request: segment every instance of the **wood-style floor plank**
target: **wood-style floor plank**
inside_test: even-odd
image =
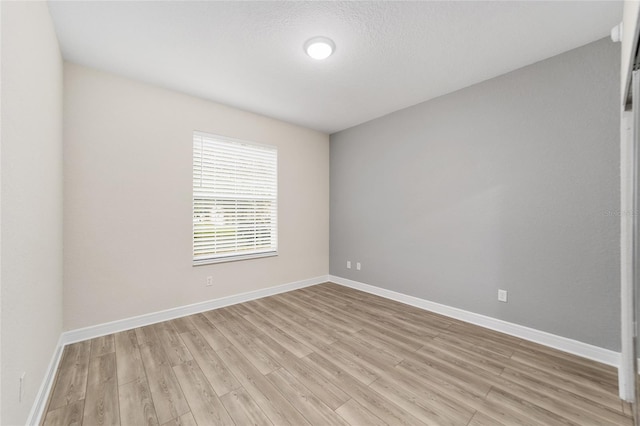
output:
[[[298,357],[303,357],[314,351],[313,350],[289,335],[276,326],[270,323],[269,321],[258,315],[252,314],[243,317],[252,324],[256,329],[275,340],[289,351]]]
[[[149,326],[139,327],[134,330],[136,334],[138,345],[141,346],[147,344],[153,344],[157,342],[158,338],[156,331],[156,328],[152,325],[147,325]]]
[[[514,425],[526,424],[526,419],[522,418],[507,408],[486,400],[486,395],[491,389],[479,391],[475,386],[470,388],[464,381],[454,380],[445,372],[441,372],[436,368],[418,362],[404,361],[396,367],[404,382],[415,394],[420,395],[433,389],[465,406],[478,411],[495,420],[497,424]]]
[[[331,408],[334,409],[341,405],[349,399],[349,395],[340,389],[340,387],[320,374],[313,366],[305,362],[305,359],[299,359],[289,356],[284,358],[283,364],[288,372],[310,390],[325,404]]]
[[[222,396],[231,391],[240,387],[239,383],[220,358],[215,351],[211,348],[198,331],[194,330],[181,335],[185,344],[191,353],[218,396]]]
[[[281,367],[274,358],[257,347],[256,342],[245,333],[236,319],[232,318],[231,320],[216,323],[215,327],[232,343],[234,347],[241,351],[258,370],[263,374],[267,374]]]
[[[261,304],[259,299],[251,305],[254,309],[254,314],[273,324],[308,347],[314,350],[327,344],[336,341],[333,339],[319,336],[311,332],[302,325],[288,319],[283,315],[277,315],[270,309]]]
[[[525,420],[524,424],[538,425],[542,424],[551,426],[570,425],[578,425],[565,417],[560,416],[526,400],[518,397],[500,389],[494,388],[487,394],[486,400],[490,402],[494,402],[515,414],[519,418]]]
[[[424,423],[417,419],[410,413],[400,408],[394,403],[384,397],[374,390],[368,387],[350,375],[338,365],[332,361],[334,361],[316,353],[313,353],[306,357],[324,374],[332,379],[354,399],[372,413],[390,425],[424,425]]]
[[[203,373],[195,362],[189,361],[188,362],[175,366],[174,370],[184,393],[189,402],[193,416],[198,424],[225,425],[234,426],[234,422],[230,417]]]
[[[467,426],[505,426],[505,425],[492,418],[487,416],[480,412],[476,412],[476,413]]]
[[[497,386],[523,398],[527,398],[550,411],[560,412],[568,418],[582,425],[595,424],[619,424],[625,421],[626,416],[594,401],[552,386],[536,378],[519,373],[515,370],[507,369],[501,375],[505,380]]]
[[[83,419],[84,424],[91,425],[120,425],[118,393],[117,384],[116,361],[115,353],[111,352],[98,357],[92,357],[89,364],[88,379]]]
[[[398,386],[398,382],[383,378],[377,380],[370,385],[371,388],[390,401],[394,402],[397,406],[412,414],[418,419],[427,424],[433,424],[454,426],[468,423],[475,411],[461,409],[441,395],[436,392],[430,392],[427,398],[416,395],[402,386]]]
[[[171,420],[167,422],[160,426],[198,426],[192,414],[190,413],[186,413],[179,417]]]
[[[135,380],[146,379],[146,375],[141,356],[135,331],[130,330],[121,332],[115,334],[116,359],[117,371],[117,379],[119,386]]]
[[[173,326],[173,321],[166,321],[153,325],[156,332],[157,342],[161,345],[168,360],[172,367],[193,359],[190,353],[187,349],[175,328]]]
[[[302,329],[306,335],[320,341],[324,344],[329,344],[333,343],[337,340],[336,331],[324,326],[320,323],[312,318],[306,316],[290,306],[273,297],[257,300],[257,302],[265,310],[274,316],[279,317],[290,325],[298,325],[298,329]]]
[[[112,334],[110,335],[102,336],[91,340],[91,357],[98,357],[108,353],[112,353],[115,352],[115,348],[114,335]]]
[[[344,404],[336,409],[336,411],[348,424],[353,425],[384,426],[388,426],[389,425],[377,417],[353,399],[351,399]]]
[[[191,331],[196,328],[192,320],[194,316],[188,316],[186,317],[182,317],[169,321],[171,324],[179,334]]]
[[[410,354],[398,365],[425,377],[438,377],[449,383],[457,385],[476,395],[483,397],[491,390],[491,384],[471,372],[460,369],[457,365],[448,363],[444,359],[425,352]]]
[[[313,425],[343,425],[348,426],[346,422],[330,408],[292,376],[287,370],[282,368],[267,375],[269,379],[293,406]]]
[[[237,323],[243,333],[250,337],[259,350],[267,354],[278,363],[285,366],[288,372],[305,386],[309,388],[323,403],[334,409],[342,404],[349,399],[349,396],[343,392],[334,384],[324,378],[320,374],[315,374],[314,370],[304,363],[276,341],[269,336],[261,333],[255,328],[251,329],[251,324],[243,320],[239,319]]]
[[[195,327],[214,350],[219,351],[231,346],[231,342],[217,329],[213,325],[203,314],[199,314],[192,317],[192,322],[195,326]]]
[[[141,354],[145,369],[158,420],[161,424],[180,416],[190,411],[190,408],[176,379],[174,373],[163,349],[159,344],[155,343],[142,345],[140,348]]]
[[[327,283],[97,338],[65,347],[42,425],[124,425],[202,426],[215,424],[238,425],[349,425],[353,426],[404,425],[497,426],[528,425],[632,426],[630,407],[618,399],[616,369],[511,336],[335,284]]]
[[[273,424],[260,408],[250,395],[241,387],[226,394],[220,398],[228,413],[237,425],[273,426]]]
[[[296,297],[294,293],[285,293],[280,296],[280,300],[296,310],[296,312],[304,316],[309,315],[316,319],[321,319],[322,322],[335,330],[339,330],[345,333],[354,333],[362,329],[362,325],[343,319],[341,316],[327,315],[325,310],[319,308],[318,305],[302,298]]]
[[[80,400],[84,400],[86,392],[87,377],[90,354],[91,341],[85,341],[66,346],[64,350],[57,377],[50,400],[48,409],[50,410],[62,407]]]
[[[146,379],[139,379],[118,387],[119,395],[120,416],[121,426],[137,426],[144,425],[151,426],[158,425],[157,415]]]
[[[277,425],[308,425],[309,423],[282,395],[273,384],[233,346],[232,346],[218,353],[242,385],[269,418],[271,422]]]
[[[80,400],[50,411],[46,415],[43,424],[45,426],[72,426],[81,425],[83,420],[83,416],[84,400]]]

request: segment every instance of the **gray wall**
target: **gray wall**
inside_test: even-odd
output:
[[[331,135],[331,201],[330,266],[331,274],[530,327],[613,350],[619,350],[619,219],[615,214],[619,209],[619,47],[605,39],[445,96],[400,111]],[[497,289],[509,290],[509,303],[497,302]],[[346,260],[362,263],[362,270],[346,269]]]

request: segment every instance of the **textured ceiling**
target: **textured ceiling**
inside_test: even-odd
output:
[[[623,3],[608,1],[541,2],[537,1],[462,2],[133,2],[51,1],[50,8],[64,57],[72,62],[100,69],[329,133],[341,130],[386,114],[456,90],[605,37],[621,19]],[[315,61],[306,56],[302,47],[305,40],[318,35],[328,36],[336,42],[336,52],[325,61]]]

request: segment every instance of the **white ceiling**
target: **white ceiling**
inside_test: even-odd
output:
[[[504,73],[602,38],[622,19],[622,3],[609,1],[541,2],[537,1],[463,2],[185,2],[52,1],[50,8],[64,57],[72,62],[96,68],[322,131],[332,133]],[[302,45],[308,39],[320,35],[332,38],[337,46],[335,53],[325,61],[315,61],[305,55]]]

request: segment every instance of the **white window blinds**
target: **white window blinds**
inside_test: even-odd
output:
[[[277,147],[254,144],[194,131],[193,141],[193,264],[207,263],[273,255],[277,254]]]

